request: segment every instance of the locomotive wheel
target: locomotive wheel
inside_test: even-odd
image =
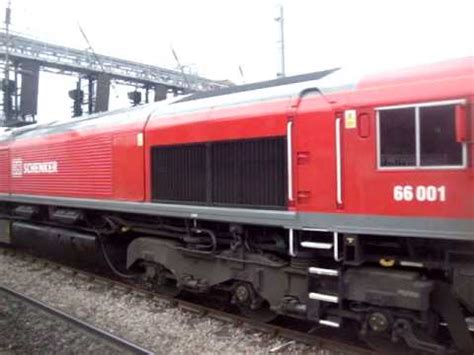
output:
[[[386,332],[382,333],[372,332],[361,337],[368,345],[379,353],[384,353],[388,355],[405,354],[433,353],[438,354],[452,353],[442,345],[437,343],[429,331],[424,330],[413,327],[411,323],[407,320],[399,319],[394,323],[394,329],[391,333],[391,335]]]
[[[251,284],[242,282],[237,284],[234,288],[232,300],[232,303],[236,304],[240,311],[242,315],[248,318],[256,321],[265,323],[274,320],[277,316],[277,314],[271,310],[267,302],[260,297],[253,288]]]
[[[239,309],[242,315],[243,315],[248,318],[256,321],[259,322],[265,323],[270,322],[275,319],[278,315],[269,308],[268,305],[264,305],[260,308],[254,310],[249,307],[245,305],[239,305]]]
[[[175,297],[178,296],[181,290],[177,286],[177,281],[176,277],[172,271],[160,264],[154,264],[152,265],[147,265],[146,281],[152,291],[171,297]]]
[[[391,341],[390,337],[386,337],[379,335],[367,335],[365,336],[361,336],[361,340],[362,340],[372,349],[377,353],[389,355],[397,355],[401,354],[410,355],[416,355],[416,351],[407,347],[405,343],[401,342],[395,343]]]

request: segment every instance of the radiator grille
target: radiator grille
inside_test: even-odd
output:
[[[269,206],[286,206],[286,145],[283,138],[266,139],[226,142],[218,142],[212,145],[212,175],[213,179],[212,190],[213,201],[215,204],[271,207]]]
[[[284,208],[287,203],[286,195],[287,183],[286,143],[285,137],[273,137],[249,140],[222,141],[203,144],[181,145],[152,148],[152,197],[155,202],[184,202],[220,206],[231,206],[261,208]]]
[[[158,147],[152,148],[152,192],[153,200],[189,202],[206,202],[206,144],[196,144],[194,145],[189,145]]]

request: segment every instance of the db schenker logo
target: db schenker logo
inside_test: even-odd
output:
[[[23,159],[17,158],[12,160],[11,165],[11,173],[12,177],[22,177],[23,175],[34,174],[43,174],[58,173],[58,161],[40,162],[23,162]]]

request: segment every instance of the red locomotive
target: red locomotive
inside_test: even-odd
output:
[[[107,243],[119,243],[126,256],[126,268],[143,271],[143,279],[161,291],[190,290],[203,293],[222,288],[245,314],[267,320],[280,313],[338,328],[344,322],[358,322],[362,336],[404,340],[412,348],[434,352],[448,351],[451,345],[438,339],[439,324],[446,324],[455,348],[472,352],[472,337],[469,332],[474,312],[474,223],[473,174],[474,58],[465,58],[363,78],[358,82],[333,84],[345,74],[341,69],[316,73],[311,81],[285,84],[279,81],[225,89],[209,94],[194,94],[169,104],[160,103],[72,120],[21,128],[5,133],[0,140],[0,198],[3,213],[0,241],[34,248],[42,246],[79,250],[100,245],[105,251]]]

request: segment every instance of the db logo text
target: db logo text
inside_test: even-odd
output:
[[[35,174],[49,174],[58,172],[58,161],[38,162],[23,162],[22,158],[17,158],[12,160],[11,165],[11,173],[12,177],[20,177],[24,175]]]

